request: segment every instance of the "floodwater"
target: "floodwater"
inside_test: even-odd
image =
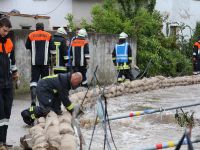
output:
[[[174,117],[176,110],[171,110],[160,113],[152,114],[141,116],[110,121],[110,126],[112,133],[114,141],[118,150],[141,150],[146,148],[150,146],[151,147],[158,143],[172,141],[179,141],[183,134],[185,129],[184,127],[180,127],[175,120]],[[163,109],[171,107],[179,106],[197,103],[200,103],[200,85],[180,86],[144,92],[136,94],[126,94],[126,95],[108,99],[107,101],[108,103],[107,108],[109,116],[115,116],[128,115],[132,111],[137,111],[147,109]],[[9,129],[8,132],[8,143],[11,143],[17,146],[19,145],[19,138],[28,132],[28,127],[24,124],[22,119],[20,113],[23,109],[28,108],[30,104],[30,100],[26,96],[22,96],[24,97],[19,97],[14,101]],[[115,150],[113,143],[111,139],[110,132],[107,125],[107,132],[103,131],[105,131],[100,123],[96,127],[92,141],[90,150],[98,150],[103,149],[104,143],[104,137],[105,133],[107,133],[107,140],[106,149],[109,149],[110,144],[111,149]],[[193,107],[187,108],[182,109],[190,114],[194,111],[195,126],[192,131],[192,140],[200,138],[200,106]],[[86,126],[82,126],[82,131],[86,144],[84,149],[88,149],[93,129],[94,124],[90,124]],[[90,108],[86,108],[85,113],[80,120],[94,120],[96,116],[96,111],[94,107]],[[193,145],[196,150],[200,149],[200,143],[198,143]]]

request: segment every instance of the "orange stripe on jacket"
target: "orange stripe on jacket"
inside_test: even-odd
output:
[[[9,37],[4,45],[7,55],[9,52],[10,54],[13,49],[13,44],[10,38]],[[0,52],[3,52],[2,45],[2,43],[0,43]]]
[[[74,47],[81,47],[88,43],[86,40],[79,39],[75,39],[72,43],[71,46]]]
[[[29,34],[29,37],[31,41],[50,41],[51,35],[51,34],[45,31],[39,30],[37,31],[35,31]]]
[[[200,49],[200,43],[196,42],[195,42],[194,46],[195,46],[199,47],[197,48]]]

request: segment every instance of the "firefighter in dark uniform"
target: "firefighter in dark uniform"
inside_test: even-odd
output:
[[[193,50],[193,74],[196,75],[200,73],[200,37],[199,35],[197,42],[194,43]]]
[[[16,80],[18,77],[17,68],[15,64],[14,52],[13,48],[13,44],[11,40],[8,36],[8,34],[12,26],[8,18],[2,17],[4,18],[0,18],[0,149],[6,148],[8,146],[12,146],[6,144],[6,140],[7,134],[8,125],[11,113],[12,106],[13,100],[13,84],[12,79]]]
[[[78,72],[70,74],[70,73],[59,74],[45,77],[43,79],[39,80],[37,88],[37,97],[39,102],[39,106],[32,106],[31,108],[24,110],[21,114],[23,118],[24,122],[30,125],[33,123],[35,118],[43,117],[51,110],[57,113],[57,109],[55,109],[55,103],[57,103],[57,99],[53,98],[56,94],[56,98],[58,94],[60,100],[61,100],[66,109],[72,114],[74,107],[73,103],[70,101],[68,96],[69,94],[70,89],[74,89],[78,87],[81,83],[82,81],[82,74],[79,72]]]
[[[67,33],[63,27],[59,27],[61,28],[58,28],[56,33],[55,34],[52,39],[54,45],[54,49],[56,50],[52,51],[51,50],[52,58],[52,59],[54,63],[52,63],[53,67],[53,74],[64,73],[68,72],[67,71],[67,66],[66,68],[67,62],[67,56],[68,58],[67,50],[68,48],[66,42],[66,37]]]
[[[86,73],[87,73],[87,69],[89,64],[90,55],[89,54],[89,45],[87,40],[85,39],[87,35],[87,33],[85,29],[80,29],[77,34],[77,37],[74,38],[71,43],[70,54],[70,58],[68,59],[71,59],[72,71],[75,72],[81,72],[83,77],[82,86],[87,87],[88,87]]]
[[[40,77],[42,78],[49,75],[49,68],[50,50],[54,49],[53,48],[51,37],[51,34],[45,31],[44,32],[44,27],[43,23],[37,23],[36,26],[36,31],[33,32],[29,34],[29,35],[26,42],[26,49],[32,50],[31,51],[31,80],[30,84],[31,96],[32,105],[35,105],[36,103],[36,91],[37,83]]]
[[[67,48],[66,37],[67,33],[65,29],[63,27],[59,27],[61,28],[58,28],[55,34],[52,39],[54,47],[55,50],[52,50],[51,53],[51,62],[53,74],[64,73],[68,72],[67,71]],[[62,113],[61,108],[61,102],[58,96],[58,95],[53,97],[58,100],[55,101],[57,102],[55,108],[58,114],[59,114],[60,111],[60,115]]]
[[[115,46],[115,47],[112,53],[112,58],[114,65],[116,68],[118,72],[117,82],[124,82],[126,80],[133,80],[132,74],[130,68],[131,70],[132,56],[132,52],[131,48],[129,44],[126,40],[128,37],[128,35],[126,33],[122,32],[119,37],[119,41],[118,42]]]

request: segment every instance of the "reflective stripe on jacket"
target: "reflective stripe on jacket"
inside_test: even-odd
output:
[[[49,53],[51,45],[50,40],[51,42],[51,34],[45,31],[39,30],[38,30],[29,34],[26,44],[26,48],[31,50],[31,57],[32,65],[48,65]]]
[[[12,87],[12,81],[11,74],[13,71],[17,71],[17,68],[15,64],[15,61],[13,48],[13,44],[10,38],[7,38],[4,44],[3,44],[1,40],[0,43],[0,88],[8,88]]]
[[[193,49],[193,57],[198,58],[196,59],[200,58],[200,43],[199,42],[195,42]]]
[[[56,64],[55,64],[54,68],[60,68],[64,67],[67,62],[67,47],[66,40],[62,35],[58,35],[56,34],[54,35],[52,40],[54,45],[54,49],[56,50],[55,53],[56,57],[55,55],[55,60]]]
[[[116,62],[119,63],[127,63],[128,61],[128,43],[124,43],[122,44],[118,45],[120,44],[116,44],[115,48],[116,50]]]
[[[89,49],[88,42],[84,39],[78,38],[78,37],[72,41],[71,46],[70,55],[72,58],[72,66],[84,66],[88,65],[86,63],[86,59],[89,59],[90,58],[89,53]]]

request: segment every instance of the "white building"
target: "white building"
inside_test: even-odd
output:
[[[195,29],[197,21],[198,22],[200,22],[200,16],[199,18],[200,10],[200,0],[157,0],[155,9],[160,11],[162,15],[167,16],[169,16],[168,17],[164,23],[163,33],[167,34],[166,31],[167,23],[169,26],[169,34],[174,34],[174,32],[187,38],[190,38],[193,33],[194,28]],[[182,33],[181,31],[182,29]]]
[[[42,16],[50,16],[50,21],[49,19],[50,24],[49,28],[62,26],[66,26],[67,25],[67,21],[65,20],[65,16],[69,13],[73,14],[75,23],[80,23],[81,19],[83,18],[87,20],[87,21],[91,21],[91,18],[90,11],[93,5],[102,1],[103,0],[0,0],[0,11],[7,12],[9,12],[14,9],[19,11],[22,14],[28,14],[33,16],[37,15]],[[32,26],[34,21],[27,21],[26,24],[30,24]],[[38,22],[37,19],[36,22]]]

